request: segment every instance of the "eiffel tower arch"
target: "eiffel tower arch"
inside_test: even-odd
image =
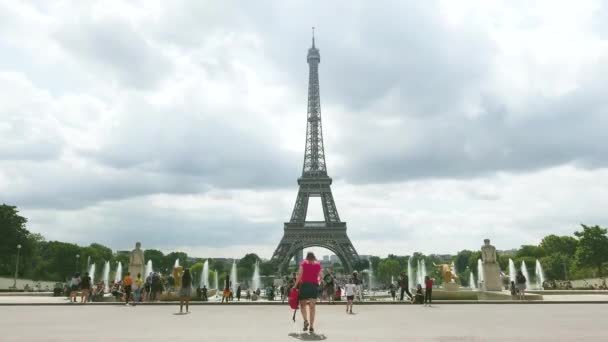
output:
[[[326,167],[321,118],[318,66],[320,62],[320,54],[315,45],[313,28],[312,46],[308,51],[307,60],[309,67],[308,103],[307,118],[306,142],[302,174],[298,179],[299,189],[290,221],[284,224],[284,235],[274,253],[272,259],[282,272],[286,269],[291,258],[304,249],[310,247],[322,247],[328,249],[337,255],[346,271],[351,271],[359,257],[346,232],[347,228],[346,222],[340,220],[331,190],[332,179],[328,176]],[[310,197],[320,197],[324,217],[324,221],[305,221]]]

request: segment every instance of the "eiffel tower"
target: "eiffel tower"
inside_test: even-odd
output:
[[[359,257],[346,232],[346,222],[342,222],[339,217],[331,190],[332,179],[327,175],[322,131],[319,86],[318,65],[320,61],[319,49],[315,48],[314,31],[313,27],[312,46],[308,51],[307,60],[309,67],[309,79],[306,142],[302,176],[298,178],[299,190],[291,218],[289,222],[284,223],[284,235],[273,255],[272,259],[282,272],[286,269],[291,258],[301,254],[303,249],[313,246],[327,248],[338,256],[345,271],[351,271]],[[325,221],[306,221],[307,210],[310,197],[320,197]]]

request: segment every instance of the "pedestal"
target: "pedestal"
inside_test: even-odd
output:
[[[450,283],[445,283],[444,286],[445,291],[451,292],[455,292],[459,290],[459,286],[457,283],[449,282]]]
[[[500,271],[499,267],[497,263],[483,263],[484,281],[484,289],[482,290],[489,291],[502,291],[502,283],[500,277]]]

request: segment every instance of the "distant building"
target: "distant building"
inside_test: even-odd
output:
[[[328,263],[330,262],[330,259],[328,255],[324,255],[322,258],[322,261]]]
[[[335,255],[331,255],[330,258],[330,263],[332,264],[336,263],[340,263],[340,259]]]

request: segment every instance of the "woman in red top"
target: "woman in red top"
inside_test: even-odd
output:
[[[317,261],[314,253],[308,252],[305,260],[301,263],[296,280],[296,286],[300,285],[300,303],[302,316],[304,320],[304,326],[303,330],[314,334],[315,306],[318,296],[320,279],[321,265]],[[307,307],[309,307],[309,321],[307,318]]]
[[[428,306],[431,306],[432,295],[432,291],[433,283],[435,279],[428,276],[425,276],[425,292],[424,305],[426,306],[428,300]]]

